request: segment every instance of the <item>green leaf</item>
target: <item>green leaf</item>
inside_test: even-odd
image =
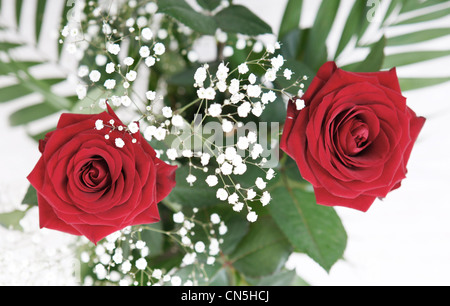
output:
[[[403,5],[400,12],[403,13],[409,12],[424,8],[430,7],[434,5],[437,5],[448,2],[448,0],[425,0],[427,1],[419,0],[403,0]]]
[[[23,201],[22,199],[22,204],[30,206],[38,206],[38,202],[37,193],[36,189],[31,185],[30,185],[25,195]]]
[[[38,103],[40,104],[35,104],[21,109],[12,113],[9,117],[9,122],[11,126],[17,126],[29,123],[36,120],[46,117],[60,111],[52,106],[46,103]]]
[[[279,40],[281,40],[289,33],[294,30],[299,29],[302,9],[303,4],[303,0],[289,0],[286,7],[280,27],[279,34]]]
[[[20,220],[24,217],[26,212],[24,211],[23,211],[16,210],[11,212],[0,214],[0,226],[2,226],[8,229],[21,230],[22,230],[22,228],[20,224]]]
[[[152,257],[161,255],[163,252],[163,247],[164,239],[163,235],[159,230],[162,230],[162,223],[160,222],[158,223],[146,225],[146,228],[142,231],[140,233],[142,241],[146,242],[146,244],[149,248],[150,252],[150,256],[152,256]],[[147,228],[157,229],[157,231],[152,230]]]
[[[1,88],[0,89],[0,103],[3,103],[11,101],[33,93],[32,91],[27,88],[22,84],[16,84],[14,85],[9,86]]]
[[[277,272],[283,267],[291,252],[291,247],[285,237],[270,217],[264,216],[250,226],[249,232],[241,241],[234,252],[230,257],[233,267],[246,276],[256,278],[271,275]]]
[[[3,41],[1,41],[0,44],[0,51],[10,51],[8,50],[13,49],[22,46],[22,44],[14,43]]]
[[[220,29],[228,33],[238,33],[251,36],[256,36],[262,34],[272,33],[272,30],[270,26],[247,8],[243,6],[239,5],[230,5],[230,6],[221,11],[214,17]]]
[[[437,28],[424,30],[397,36],[388,38],[387,41],[387,46],[396,46],[412,44],[418,43],[442,37],[450,34],[450,28],[448,27],[446,28]]]
[[[295,271],[282,271],[280,272],[275,274],[267,277],[257,279],[249,278],[245,279],[249,282],[250,285],[255,286],[292,286],[295,281],[296,281],[297,276]]]
[[[396,23],[396,25],[405,25],[430,21],[439,19],[440,18],[447,16],[450,14],[450,6],[449,8],[443,9],[426,14],[417,16],[415,17],[409,18],[400,22]]]
[[[322,2],[316,17],[316,19],[310,33],[305,53],[304,62],[315,71],[317,71],[323,63],[327,61],[328,56],[326,42],[335,20],[340,4],[340,0],[328,0]]]
[[[295,251],[305,253],[314,260],[327,271],[342,257],[346,247],[347,239],[346,232],[339,217],[333,208],[319,205],[316,202],[314,192],[305,190],[305,185],[288,180],[282,173],[278,175],[278,181],[271,190],[272,202],[268,207],[274,220],[295,248]]]
[[[348,71],[357,72],[377,72],[382,68],[385,56],[384,53],[386,42],[385,37],[382,37],[379,42],[376,43],[372,46],[371,51],[367,57],[364,61],[344,66],[341,68]]]
[[[165,200],[169,202],[173,205],[179,205],[185,208],[195,208],[193,207],[201,208],[219,204],[220,200],[217,199],[215,190],[207,185],[205,181],[207,176],[207,174],[202,171],[193,169],[192,172],[197,178],[197,180],[192,187],[188,182],[187,184],[186,178],[189,174],[189,166],[181,166],[176,172],[176,180],[177,184],[170,194]]]
[[[221,1],[222,0],[197,0],[197,3],[202,7],[207,10],[212,11],[218,7],[220,5]]]
[[[38,42],[40,37],[42,27],[44,19],[44,15],[47,2],[46,0],[38,0],[37,2],[36,13],[35,30],[35,34],[36,42]]]
[[[350,12],[345,25],[334,57],[337,58],[349,43],[353,36],[357,34],[366,20],[367,7],[365,1],[355,1],[351,11]]]
[[[193,30],[203,34],[214,35],[217,28],[217,25],[213,18],[195,11],[188,3],[183,0],[164,0],[159,2],[158,0],[159,12],[164,13],[174,18]]]
[[[427,51],[411,52],[395,54],[390,55],[385,57],[383,68],[389,68],[402,66],[416,63],[434,59],[446,56],[450,56],[450,50],[443,51]]]
[[[402,91],[406,91],[419,89],[427,87],[441,84],[450,81],[450,77],[442,77],[438,78],[400,78],[399,80]]]

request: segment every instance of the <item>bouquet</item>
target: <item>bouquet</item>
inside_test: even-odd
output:
[[[426,120],[408,106],[403,91],[445,82],[449,78],[407,79],[398,77],[395,67],[447,55],[449,51],[430,51],[387,54],[388,46],[411,44],[448,34],[448,29],[425,29],[387,38],[386,30],[402,24],[419,24],[449,14],[448,1],[357,1],[350,6],[337,43],[331,46],[327,40],[344,1],[330,0],[321,2],[311,27],[300,27],[305,1],[289,0],[279,4],[286,6],[278,34],[248,7],[231,0],[130,0],[63,1],[60,7],[52,7],[49,1],[38,0],[35,8],[34,45],[44,38],[43,24],[49,17],[45,12],[52,9],[62,18],[51,46],[59,73],[58,77],[40,77],[35,71],[44,70],[46,62],[20,57],[20,49],[29,43],[6,38],[0,42],[1,58],[0,73],[15,79],[17,84],[0,88],[0,102],[8,102],[32,93],[39,93],[42,99],[37,103],[18,110],[10,115],[10,124],[29,126],[40,119],[53,118],[50,128],[28,131],[41,155],[27,178],[30,184],[23,201],[24,209],[0,215],[0,224],[16,228],[29,209],[38,209],[40,227],[79,237],[73,248],[79,259],[80,285],[211,285],[306,285],[299,274],[285,267],[292,253],[305,253],[328,272],[343,257],[347,242],[346,231],[334,207],[338,206],[365,212],[400,186],[408,171],[408,161]],[[15,1],[15,24],[24,24],[22,1]],[[4,33],[18,31],[5,23],[1,29]],[[377,35],[369,35],[375,26]]]

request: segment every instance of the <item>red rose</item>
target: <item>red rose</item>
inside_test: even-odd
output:
[[[389,192],[400,187],[401,182],[406,176],[407,171],[406,167],[413,146],[425,122],[425,118],[419,117],[406,105],[406,98],[402,96],[395,68],[387,72],[367,73],[352,73],[338,69],[334,62],[329,62],[323,65],[302,98],[305,104],[304,109],[298,110],[294,100],[289,103],[286,121],[281,142],[281,149],[295,160],[303,177],[313,185],[318,204],[330,206],[343,206],[366,212],[376,199],[386,197]]]
[[[94,115],[66,114],[62,115],[55,131],[49,133],[39,146],[42,156],[28,178],[37,191],[41,227],[57,230],[76,235],[83,235],[95,243],[112,233],[132,225],[155,223],[160,220],[157,204],[170,193],[175,184],[175,167],[169,165],[157,158],[154,150],[141,136],[137,128],[129,129],[121,122],[108,105],[108,112]]]

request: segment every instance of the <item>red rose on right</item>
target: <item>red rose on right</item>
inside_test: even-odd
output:
[[[406,98],[402,96],[395,68],[389,71],[372,73],[351,73],[338,68],[334,62],[329,62],[323,65],[302,98],[305,104],[303,109],[297,108],[296,100],[290,101],[281,142],[281,149],[296,161],[302,177],[313,185],[318,204],[329,206],[342,206],[366,212],[377,198],[385,198],[389,192],[400,187],[402,180],[406,177],[408,161],[414,144],[425,122],[425,118],[417,116],[406,104]]]

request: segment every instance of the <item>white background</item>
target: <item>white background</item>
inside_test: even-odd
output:
[[[367,213],[338,208],[338,212],[348,233],[348,245],[344,258],[335,265],[329,274],[304,255],[294,256],[290,262],[304,279],[315,285],[450,285],[450,199],[449,195],[450,185],[450,82],[441,85],[404,93],[408,100],[408,105],[420,115],[427,118],[427,122],[415,146],[408,167],[409,173],[401,189],[393,192],[383,201],[377,201]],[[23,128],[9,128],[7,117],[10,113],[20,107],[20,103],[0,104],[0,211],[7,211],[18,205],[28,185],[26,177],[32,169],[40,155],[34,142],[28,138]],[[235,0],[249,7],[271,25],[277,34],[287,0]],[[401,68],[397,71],[400,76],[450,76],[450,57],[445,57],[440,59]],[[0,253],[15,251],[12,256],[23,258],[27,262],[33,262],[33,256],[25,247],[17,245],[24,239],[20,233],[13,233],[0,229]],[[419,47],[450,50],[450,39],[448,36],[442,39],[432,41]],[[307,7],[301,24],[308,24],[310,18],[320,1],[305,0]],[[52,239],[64,244],[71,241],[56,233],[52,233]],[[439,25],[450,26],[449,16],[438,21]],[[334,32],[329,41],[331,46],[338,37]],[[0,257],[0,266],[9,264]],[[344,5],[353,2],[343,0]]]

